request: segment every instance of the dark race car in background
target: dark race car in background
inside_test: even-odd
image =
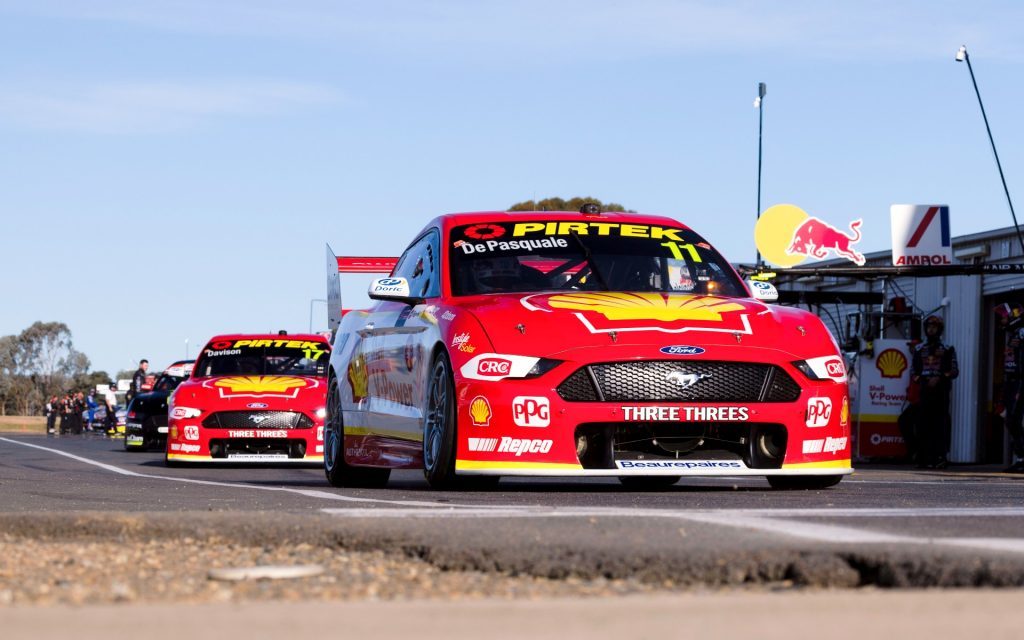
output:
[[[165,446],[168,428],[168,397],[191,373],[194,360],[181,360],[174,363],[158,376],[150,391],[140,394],[134,398],[128,407],[125,422],[125,435],[124,446],[127,451],[142,450]]]

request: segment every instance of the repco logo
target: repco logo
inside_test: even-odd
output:
[[[832,377],[841,377],[845,374],[843,362],[835,358],[834,360],[826,361],[825,366],[827,374]]]
[[[477,371],[478,375],[506,376],[510,373],[512,362],[508,360],[499,358],[487,358],[478,362]]]
[[[806,426],[811,427],[823,427],[828,425],[831,416],[832,408],[832,402],[830,398],[824,397],[813,397],[808,400],[807,411]]]

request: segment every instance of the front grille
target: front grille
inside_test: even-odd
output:
[[[285,455],[289,458],[304,458],[306,451],[306,442],[302,440],[271,438],[244,438],[218,439],[210,439],[209,445],[211,458],[230,458],[233,454],[250,455],[264,455],[268,456],[279,455]]]
[[[673,361],[640,361],[596,364],[581,368],[568,377],[557,389],[560,397],[569,402],[781,402],[793,402],[800,396],[800,387],[787,373],[778,367],[769,364],[699,361],[686,362]],[[686,387],[686,378],[697,376],[697,381]]]
[[[313,426],[312,421],[304,414],[300,412],[284,411],[227,411],[214,413],[204,419],[202,424],[205,428],[222,429],[284,429],[309,428]]]

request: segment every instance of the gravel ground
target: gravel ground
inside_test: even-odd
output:
[[[677,588],[671,583],[653,585],[631,580],[550,579],[494,573],[445,571],[423,561],[380,552],[354,552],[301,543],[282,547],[238,545],[224,542],[189,539],[118,543],[97,541],[69,542],[33,541],[6,535],[0,538],[0,605],[102,604],[140,602],[158,603],[177,602],[195,603],[264,600],[382,600],[435,598],[454,600],[494,597],[530,599],[563,596],[606,596],[656,592]],[[320,564],[326,571],[318,576],[297,579],[226,582],[209,578],[209,570],[215,568]]]

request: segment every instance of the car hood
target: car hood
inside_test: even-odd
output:
[[[315,377],[270,375],[232,375],[189,379],[176,389],[173,398],[174,406],[189,406],[207,411],[242,410],[315,410],[324,406],[326,394],[326,381]]]
[[[691,346],[703,348],[712,345],[771,349],[795,358],[817,357],[837,353],[835,341],[817,316],[799,309],[769,305],[750,299],[676,293],[635,292],[566,292],[560,293],[483,295],[466,298],[460,306],[473,313],[484,327],[496,352],[538,356],[556,356],[577,349],[635,346]]]

